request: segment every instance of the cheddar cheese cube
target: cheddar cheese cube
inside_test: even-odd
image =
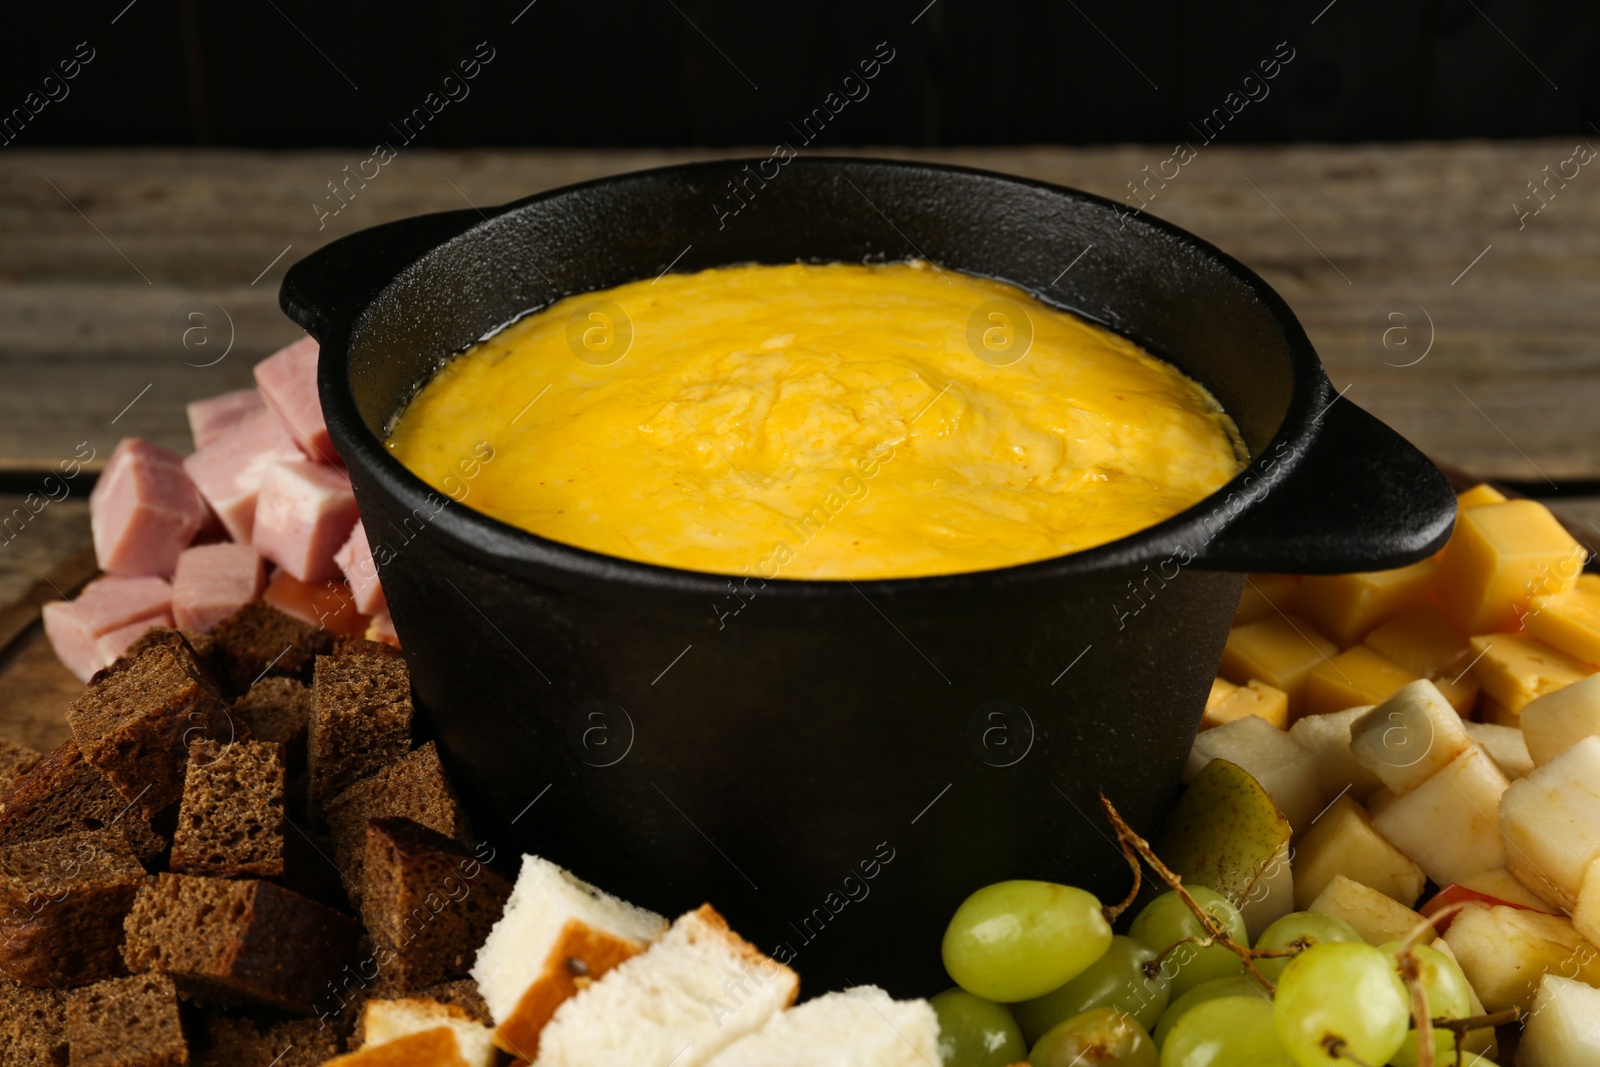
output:
[[[1289,610],[1301,580],[1299,576],[1293,575],[1261,573],[1248,575],[1233,621],[1236,626],[1256,621],[1279,612]]]
[[[1505,502],[1508,498],[1498,490],[1485,483],[1480,484],[1457,494],[1458,510],[1462,510],[1487,504]]]
[[[1337,654],[1339,648],[1307,622],[1289,615],[1276,614],[1271,617],[1232,628],[1221,659],[1221,675],[1240,685],[1257,680],[1283,691],[1287,696],[1289,717],[1298,716],[1309,674],[1313,667]]]
[[[1574,587],[1587,553],[1544,506],[1529,500],[1511,500],[1469,508],[1458,515],[1456,530],[1439,563],[1434,589],[1436,600],[1462,629],[1472,633],[1520,629],[1522,617],[1535,597],[1548,597]]]
[[[1228,689],[1220,698],[1209,701],[1201,723],[1201,731],[1253,715],[1259,717],[1282,729],[1288,727],[1288,695],[1282,690],[1255,679],[1242,686],[1234,685],[1223,679],[1215,679],[1212,691],[1214,698],[1218,692],[1217,682]]]
[[[1403,609],[1422,604],[1439,565],[1432,560],[1425,560],[1409,566],[1391,570],[1333,575],[1306,576],[1302,582],[1295,601],[1297,613],[1308,619],[1324,633],[1342,645],[1354,644],[1379,623]]]
[[[1308,715],[1334,712],[1357,706],[1379,704],[1405,685],[1418,679],[1418,675],[1387,659],[1366,645],[1357,645],[1331,658],[1315,665],[1308,675],[1302,713]]]
[[[1554,648],[1588,664],[1600,664],[1600,593],[1590,584],[1580,582],[1572,589],[1550,596],[1536,598],[1523,624],[1526,632]]]
[[[1497,633],[1472,637],[1471,643],[1476,659],[1471,669],[1486,694],[1510,713],[1519,714],[1524,706],[1537,697],[1556,690],[1588,676],[1591,672],[1585,664],[1525,634]]]
[[[1431,679],[1458,712],[1464,716],[1471,711],[1479,691],[1478,683],[1466,669],[1473,655],[1466,634],[1459,630],[1441,610],[1431,605],[1420,605],[1400,612],[1368,633],[1364,643],[1390,661],[1413,673],[1415,677]]]

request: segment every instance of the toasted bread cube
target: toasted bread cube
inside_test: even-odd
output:
[[[1296,611],[1317,626],[1319,630],[1342,645],[1354,644],[1379,623],[1403,609],[1422,604],[1437,569],[1434,560],[1425,560],[1408,566],[1390,570],[1333,575],[1316,575],[1304,577],[1295,601]]]
[[[1334,797],[1347,789],[1358,799],[1364,799],[1381,786],[1383,781],[1357,761],[1351,750],[1352,725],[1373,709],[1368,705],[1331,713],[1302,716],[1290,729],[1290,736],[1313,756],[1324,797]]]
[[[1506,865],[1506,852],[1501,840],[1498,810],[1499,800],[1509,785],[1504,775],[1483,750],[1473,744],[1421,785],[1400,796],[1372,817],[1375,829],[1419,865],[1439,886]]]
[[[1432,682],[1421,680],[1406,685],[1351,725],[1351,750],[1356,760],[1373,773],[1396,794],[1408,793],[1446,766],[1472,744],[1459,717]]]
[[[1591,672],[1586,665],[1528,636],[1512,633],[1497,633],[1472,637],[1471,642],[1476,659],[1471,669],[1484,691],[1512,713],[1519,713],[1532,700],[1590,676]]]
[[[1348,796],[1342,796],[1332,804],[1301,837],[1294,858],[1295,906],[1303,910],[1318,898],[1337,875],[1344,875],[1384,894],[1409,907],[1422,892],[1425,881],[1422,869],[1377,832],[1362,807]]]
[[[1600,675],[1593,675],[1536,698],[1522,708],[1520,724],[1530,757],[1536,765],[1545,765],[1585,737],[1600,734]]]
[[[1233,621],[1234,627],[1256,621],[1289,609],[1301,580],[1297,575],[1258,573],[1248,575]]]
[[[1306,622],[1283,614],[1275,614],[1256,622],[1234,627],[1229,635],[1221,662],[1221,675],[1241,686],[1254,678],[1287,693],[1291,719],[1299,717],[1307,680],[1313,667],[1337,654],[1338,647]]]
[[[1287,727],[1288,705],[1287,694],[1281,690],[1254,679],[1243,686],[1236,686],[1220,678],[1214,680],[1212,691],[1214,699],[1219,687],[1217,683],[1227,687],[1220,699],[1210,700],[1201,722],[1201,730],[1209,729],[1248,716],[1260,717],[1281,729]]]
[[[1600,591],[1578,584],[1574,588],[1551,596],[1535,598],[1530,612],[1524,621],[1525,628],[1532,636],[1582,662],[1592,665],[1600,664]]]
[[[1339,918],[1350,924],[1367,943],[1376,945],[1406,938],[1424,921],[1421,915],[1385,894],[1342,875],[1336,875],[1306,910]]]
[[[1303,714],[1320,714],[1341,711],[1353,707],[1380,703],[1408,684],[1416,681],[1417,675],[1388,660],[1367,646],[1356,645],[1332,658],[1315,665],[1308,676]]]
[[[1534,596],[1549,596],[1573,587],[1587,553],[1545,506],[1530,500],[1512,500],[1470,508],[1458,514],[1455,531],[1440,561],[1433,592],[1442,608],[1468,633],[1517,630],[1521,619]]]
[[[1311,755],[1284,731],[1260,718],[1249,716],[1199,734],[1189,756],[1184,778],[1190,779],[1213,759],[1220,758],[1236,764],[1253,776],[1267,792],[1294,829],[1298,830],[1310,824],[1323,802],[1318,774]]]
[[[1400,611],[1367,634],[1364,643],[1390,661],[1413,673],[1416,677],[1432,679],[1459,714],[1465,716],[1472,710],[1479,691],[1478,683],[1467,670],[1472,654],[1468,638],[1441,610],[1429,603]]]
[[[1580,937],[1566,918],[1505,906],[1485,907],[1469,906],[1458,913],[1444,936],[1468,980],[1489,1012],[1517,1008],[1525,1010],[1532,1005],[1541,978],[1550,971],[1576,977],[1590,984],[1600,983],[1600,954]]]
[[[1506,866],[1520,880],[1538,894],[1567,909],[1575,908],[1581,883],[1587,867],[1600,853],[1600,737],[1588,737],[1508,788],[1500,802],[1500,828],[1506,840]]]

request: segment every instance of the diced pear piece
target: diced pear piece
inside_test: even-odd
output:
[[[1423,784],[1400,796],[1373,817],[1373,826],[1441,886],[1507,864],[1500,834],[1499,802],[1509,783],[1487,753],[1474,744],[1469,747]]]
[[[1341,645],[1351,645],[1379,623],[1401,610],[1422,603],[1438,566],[1431,559],[1404,567],[1384,571],[1308,576],[1304,578],[1295,600],[1296,610]]]
[[[1241,767],[1258,781],[1294,828],[1308,825],[1321,806],[1320,784],[1312,757],[1284,731],[1257,717],[1251,716],[1199,733],[1190,754],[1185,777],[1191,780],[1213,759],[1225,759]]]
[[[1577,932],[1592,944],[1600,945],[1600,856],[1588,864],[1580,885],[1577,902],[1572,912],[1571,918]]]
[[[1575,907],[1582,879],[1590,863],[1600,854],[1600,736],[1583,739],[1506,790],[1500,804],[1500,828],[1506,839],[1506,866],[1526,886],[1567,910]]]
[[[1473,988],[1491,1013],[1514,1007],[1526,1010],[1533,1002],[1541,977],[1548,972],[1574,976],[1592,984],[1600,981],[1600,953],[1579,936],[1568,919],[1517,908],[1468,906],[1457,914],[1444,937]]]
[[[1387,895],[1404,905],[1412,905],[1423,890],[1425,879],[1422,869],[1376,831],[1361,806],[1348,796],[1342,796],[1329,807],[1301,837],[1294,856],[1296,906],[1303,910],[1315,900],[1337,876],[1342,875]]]
[[[1235,627],[1230,631],[1220,663],[1220,674],[1241,686],[1253,678],[1287,692],[1291,720],[1300,714],[1308,675],[1313,667],[1337,654],[1338,646],[1315,630],[1308,622],[1289,615],[1276,613],[1254,622]]]
[[[1592,675],[1533,700],[1522,709],[1521,726],[1529,754],[1536,766],[1545,764],[1587,736],[1600,735],[1600,675]]]
[[[1341,918],[1352,926],[1367,943],[1377,945],[1406,938],[1424,921],[1421,915],[1384,894],[1342,875],[1337,875],[1305,910]]]
[[[1463,1044],[1463,1051],[1468,1055],[1480,1055],[1493,1059],[1498,1052],[1496,1031],[1491,1025],[1467,1032]],[[1487,1013],[1476,992],[1468,982],[1469,1017],[1477,1017]],[[1432,948],[1459,964],[1447,941],[1438,936],[1429,944]],[[1449,1067],[1448,1060],[1437,1067]]]
[[[1510,712],[1518,713],[1533,700],[1591,676],[1588,666],[1545,644],[1521,633],[1495,633],[1472,637],[1470,641],[1475,657],[1471,670],[1485,693]]]
[[[1258,573],[1248,575],[1232,624],[1237,626],[1256,621],[1284,610],[1288,610],[1301,581],[1298,575]]]
[[[1291,840],[1290,825],[1266,790],[1249,772],[1225,758],[1209,761],[1198,773],[1169,814],[1155,845],[1155,853],[1188,884],[1199,884],[1220,893],[1238,905],[1248,900]]]
[[[1586,551],[1544,506],[1532,500],[1511,500],[1467,509],[1458,514],[1456,528],[1440,561],[1434,591],[1440,605],[1468,633],[1518,629],[1520,614],[1534,595],[1551,595],[1572,587],[1581,570]]]
[[[1369,818],[1388,808],[1399,798],[1399,794],[1380,784],[1368,797],[1366,803]]]
[[[1412,672],[1415,676],[1432,679],[1456,710],[1464,716],[1471,711],[1479,691],[1477,682],[1466,669],[1472,655],[1467,636],[1438,608],[1430,604],[1423,604],[1400,612],[1368,633],[1364,643],[1391,661]]]
[[[1530,890],[1504,868],[1496,868],[1460,880],[1458,884],[1462,887],[1509,904],[1516,904],[1555,915],[1560,910]]]
[[[1467,721],[1463,724],[1469,738],[1485,749],[1508,779],[1513,780],[1524,777],[1531,772],[1534,766],[1522,729],[1491,723],[1479,723]]]
[[[1573,1067],[1580,1064],[1600,1064],[1600,990],[1582,982],[1548,973],[1541,981],[1517,1049],[1516,1060],[1518,1067]]]
[[[1372,709],[1368,707],[1357,707],[1338,712],[1303,716],[1290,727],[1290,736],[1311,754],[1316,765],[1324,798],[1331,798],[1348,789],[1357,799],[1365,798],[1382,784],[1380,779],[1356,760],[1351,750],[1351,725]]]
[[[1419,680],[1404,686],[1352,725],[1351,749],[1355,759],[1397,794],[1407,793],[1444,768],[1472,744],[1459,716],[1431,681]]]
[[[1313,667],[1307,678],[1303,714],[1310,715],[1335,712],[1362,705],[1372,705],[1385,700],[1404,686],[1418,678],[1416,674],[1399,666],[1366,645],[1356,645]]]

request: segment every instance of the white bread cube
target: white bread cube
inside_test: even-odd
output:
[[[1406,938],[1424,921],[1422,916],[1388,896],[1342,875],[1337,875],[1306,910],[1339,918],[1350,924],[1367,943],[1376,945]]]
[[[1506,841],[1506,866],[1517,878],[1541,896],[1568,910],[1576,907],[1579,889],[1588,865],[1600,854],[1600,737],[1590,735],[1510,786],[1501,801],[1500,825]]]
[[[1283,730],[1256,716],[1247,717],[1201,732],[1195,741],[1188,760],[1185,777],[1189,780],[1213,759],[1221,758],[1234,763],[1255,777],[1297,833],[1309,824],[1323,805],[1320,781],[1313,757]]]
[[[1549,973],[1541,981],[1517,1049],[1517,1067],[1573,1067],[1580,1064],[1600,1064],[1600,990],[1579,981]]]
[[[1499,802],[1509,782],[1483,749],[1469,742],[1469,747],[1425,782],[1386,805],[1372,820],[1375,829],[1419,865],[1428,876],[1441,886],[1484,871],[1508,865],[1500,834]]]
[[[1380,779],[1357,761],[1351,750],[1351,726],[1373,708],[1365,705],[1336,712],[1303,716],[1290,727],[1290,736],[1311,754],[1316,765],[1324,798],[1331,798],[1347,790],[1359,800],[1363,800],[1382,784]]]
[[[1490,1013],[1514,1007],[1526,1010],[1533,1002],[1541,977],[1550,972],[1575,977],[1593,985],[1600,981],[1600,961],[1596,949],[1583,940],[1565,918],[1507,906],[1484,907],[1472,905],[1457,913],[1444,936],[1466,977]]]
[[[773,961],[732,932],[723,918],[708,904],[679,918],[650,949],[617,965],[601,979],[562,1003],[541,1033],[537,1067],[701,1067],[734,1042],[764,1026],[776,1014],[792,1004],[798,991],[798,978],[792,970]]]
[[[1404,794],[1417,787],[1446,766],[1471,744],[1459,715],[1431,681],[1421,680],[1405,685],[1351,725],[1351,749],[1355,759],[1397,794]]]
[[[765,1026],[723,1050],[710,1060],[707,1067],[920,1067],[939,1063],[937,1016],[925,1000],[895,1001],[876,986],[857,986],[846,991],[830,993],[774,1016]]]
[[[1490,723],[1464,722],[1464,726],[1469,737],[1476,743],[1485,749],[1509,781],[1524,777],[1532,771],[1535,765],[1532,759],[1522,730],[1516,727]]]
[[[1522,710],[1520,721],[1530,755],[1536,765],[1544,765],[1587,736],[1600,735],[1600,675],[1592,675],[1532,700]]]
[[[471,1067],[495,1067],[496,1055],[491,1029],[481,1024],[460,1007],[420,998],[374,999],[364,1005],[360,1021],[361,1046],[363,1050],[392,1043],[408,1036],[441,1027],[450,1031],[454,1037],[460,1058]]]
[[[646,950],[667,929],[665,918],[612,897],[547,860],[525,855],[519,875],[502,915],[479,950],[471,972],[496,1024],[496,1045],[529,1062],[537,1055],[540,1032],[558,1006],[586,983],[600,978],[619,963]]]
[[[1293,858],[1296,907],[1303,909],[1310,905],[1339,874],[1383,893],[1409,908],[1422,892],[1426,879],[1421,868],[1375,830],[1365,811],[1347,795],[1335,801],[1301,837]]]

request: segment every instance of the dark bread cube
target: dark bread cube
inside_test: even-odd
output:
[[[357,921],[273,883],[253,879],[233,880],[162,873],[142,887],[126,920],[123,955],[131,971],[166,971],[188,995],[204,1000],[263,1005],[300,1013],[313,1013],[317,1000],[355,954],[361,931]]]
[[[104,773],[121,795],[148,818],[180,799],[189,744],[198,739],[231,740],[232,734],[224,703],[189,661],[160,645],[146,650],[125,669],[104,678],[73,702],[66,718],[84,758]]]
[[[395,987],[407,994],[469,972],[477,950],[500,917],[512,885],[490,869],[457,841],[405,818],[369,819],[366,826],[361,915],[382,961],[385,952],[391,956],[386,968]]]
[[[0,794],[2,794],[20,778],[38,764],[42,758],[41,754],[33,750],[0,738]]]
[[[123,921],[146,874],[123,836],[113,828],[0,847],[0,971],[12,980],[33,987],[63,987],[83,985],[125,973],[119,950],[123,939]]]
[[[167,848],[167,842],[155,832],[141,813],[128,805],[103,774],[84,760],[75,742],[70,740],[47,755],[0,796],[0,846],[113,827],[121,832],[141,862],[149,862]]]
[[[66,1031],[65,996],[54,989],[34,989],[0,981],[0,1067],[67,1067],[69,1059]]]
[[[252,739],[273,742],[283,745],[287,773],[292,777],[304,769],[306,757],[306,739],[311,710],[311,690],[293,677],[268,676],[256,683],[230,706],[230,713],[235,722],[247,728]]]
[[[431,741],[364,780],[356,783],[328,804],[325,812],[334,850],[334,861],[344,877],[346,890],[353,903],[360,904],[368,820],[400,816],[464,844],[469,838],[467,825],[446,776],[434,745]]]
[[[156,627],[147,631],[139,637],[111,664],[97,672],[90,679],[91,686],[112,675],[126,670],[150,648],[164,648],[193,666],[194,670],[221,696],[226,696],[226,682],[220,670],[214,641],[207,634],[188,632],[166,627]]]
[[[252,741],[223,745],[210,740],[191,744],[182,798],[168,866],[173,873],[274,877],[283,876],[285,869],[285,771],[280,744]]]
[[[142,974],[109,980],[76,991],[67,998],[66,1025],[71,1067],[178,1067],[190,1061],[180,1021],[177,990],[167,975]]]
[[[369,655],[318,656],[312,690],[312,711],[308,732],[309,801],[314,814],[346,789],[405,755],[410,748],[413,711],[408,671],[404,659]]]
[[[197,1053],[190,1059],[194,1067],[317,1067],[341,1053],[341,1042],[337,1033],[316,1019],[293,1019],[260,1025],[253,1019],[213,1015],[203,1021]]]
[[[316,657],[327,653],[332,647],[333,635],[326,631],[309,626],[260,601],[255,601],[245,605],[232,615],[218,623],[211,631],[226,680],[234,693],[246,693],[258,679],[269,675],[291,677],[303,682],[310,682]]]
[[[336,656],[357,655],[368,655],[399,658],[403,655],[398,647],[385,643],[347,635],[339,635],[334,641],[331,654]]]

